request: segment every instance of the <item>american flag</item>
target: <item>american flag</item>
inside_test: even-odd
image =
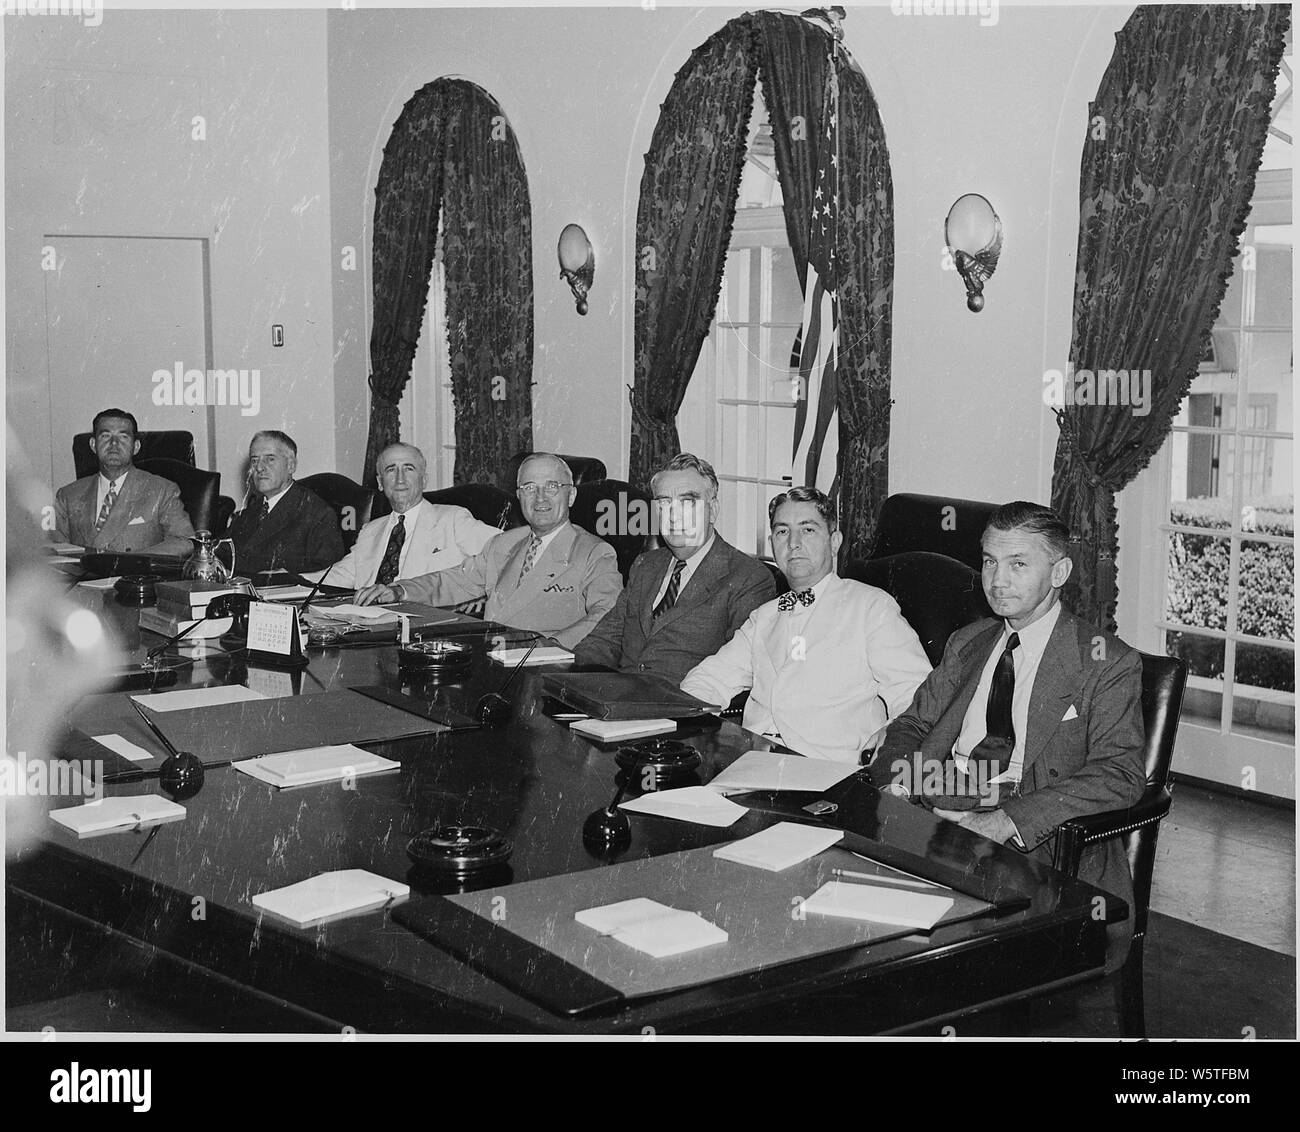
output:
[[[838,319],[836,244],[838,188],[838,85],[833,55],[828,62],[824,97],[823,130],[819,140],[818,166],[808,236],[808,259],[799,350],[792,470],[792,484],[819,487],[835,499],[838,493],[837,459],[838,449],[837,377]]]

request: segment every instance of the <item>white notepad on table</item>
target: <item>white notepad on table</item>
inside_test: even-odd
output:
[[[268,698],[242,685],[221,686],[180,690],[171,692],[134,696],[130,698],[145,708],[160,712],[213,706],[230,703],[263,699]]]
[[[612,742],[639,738],[676,731],[677,723],[671,719],[618,720],[583,719],[572,721],[569,726],[578,733],[592,737],[604,742]]]
[[[714,857],[774,872],[781,871],[807,860],[843,839],[843,831],[791,822],[780,822],[756,834],[720,847],[714,853]]]
[[[800,791],[822,793],[856,772],[860,768],[855,764],[774,752],[748,751],[709,782],[708,788],[721,793],[736,793],[750,791]]]
[[[259,587],[259,592],[264,599],[270,601],[292,601],[304,599],[314,592],[314,587],[300,584],[285,584]]]
[[[113,796],[73,807],[50,811],[50,816],[54,821],[82,837],[103,833],[128,831],[183,819],[187,815],[184,807],[158,795],[146,794],[134,796]]]
[[[863,882],[829,881],[803,903],[805,914],[834,916],[920,929],[931,929],[953,906],[954,898],[921,893]]]
[[[107,590],[112,588],[121,578],[121,576],[111,576],[109,577],[85,580],[77,584],[79,588],[95,590]]]
[[[487,655],[493,662],[508,666],[517,665],[522,661],[522,666],[527,667],[570,662],[574,661],[574,654],[569,650],[556,646],[538,647],[532,650],[530,656],[528,647],[512,648],[495,648],[489,651]]]
[[[335,605],[323,605],[309,607],[315,612],[325,617],[332,617],[360,623],[372,623],[397,622],[398,612],[378,605],[363,606],[352,603],[343,603]]]
[[[94,740],[104,746],[130,761],[147,761],[156,757],[153,753],[115,733],[91,736]]]
[[[252,903],[260,909],[305,928],[348,915],[370,911],[409,896],[409,885],[358,869],[351,869],[323,873],[292,885],[253,896]]]
[[[575,920],[587,927],[655,958],[664,958],[727,942],[729,937],[725,931],[695,913],[672,908],[647,898],[635,898],[575,913]]]
[[[701,785],[653,792],[620,804],[620,808],[629,812],[669,818],[720,828],[729,827],[748,812],[746,808],[716,794]]]
[[[382,757],[350,744],[345,744],[278,753],[233,763],[235,769],[280,789],[334,781],[399,769],[400,763]]]

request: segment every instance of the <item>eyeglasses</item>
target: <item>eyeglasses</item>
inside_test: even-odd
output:
[[[518,485],[517,490],[520,495],[527,497],[535,497],[539,491],[548,499],[556,497],[562,488],[572,486],[555,481],[548,481],[542,485],[532,482]]]

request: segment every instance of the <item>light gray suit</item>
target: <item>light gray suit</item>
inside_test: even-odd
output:
[[[76,544],[92,550],[122,553],[147,553],[161,555],[188,555],[194,548],[189,538],[195,533],[181,501],[178,486],[168,479],[131,467],[127,473],[113,508],[101,530],[96,533],[98,471],[58,490],[55,499],[55,530],[51,533],[54,540]]]

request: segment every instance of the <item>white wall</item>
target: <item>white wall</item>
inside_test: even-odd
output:
[[[246,417],[236,405],[216,408],[216,464],[225,494],[239,495],[248,439],[257,428],[284,428],[298,440],[304,470],[333,467],[334,440],[325,23],[324,12],[209,12],[108,10],[98,28],[67,18],[5,18],[5,184],[8,419],[42,477],[50,476],[44,297],[40,250],[46,232],[207,237],[210,249],[212,362],[216,368],[260,369],[260,413]],[[151,404],[152,372],[180,361],[200,369],[204,360],[161,357],[140,372],[134,407],[143,427],[174,428],[169,409]],[[99,404],[93,373],[85,377],[85,429]],[[194,115],[206,118],[206,141],[191,140]],[[271,324],[285,325],[286,346],[271,348]],[[148,326],[149,310],[139,310],[140,325]]]

